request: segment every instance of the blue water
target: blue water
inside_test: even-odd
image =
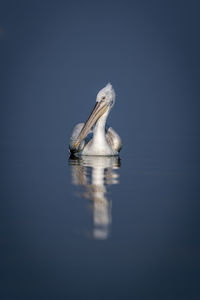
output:
[[[22,148],[11,145],[4,146],[4,166],[6,165],[2,194],[4,198],[1,219],[1,267],[2,299],[56,299],[81,299],[83,295],[87,299],[133,299],[195,299],[198,292],[199,244],[198,230],[199,226],[198,209],[197,177],[196,162],[193,156],[188,157],[184,149],[189,142],[194,144],[195,138],[159,138],[155,139],[145,138],[136,139],[137,149],[130,154],[125,144],[120,158],[94,158],[70,159],[61,144],[49,149],[44,147]]]
[[[0,300],[80,299],[139,300],[200,300],[200,223],[199,219],[200,179],[199,82],[199,5],[196,0],[186,4],[179,0],[169,1],[103,1],[16,1],[1,1],[0,18],[0,177]],[[83,158],[75,160],[69,158],[68,142],[75,124],[86,121],[95,103],[96,93],[108,83],[112,83],[116,93],[116,102],[107,122],[121,135],[123,147],[119,158]]]

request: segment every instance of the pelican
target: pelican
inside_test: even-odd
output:
[[[96,99],[96,104],[90,115],[88,119],[85,123],[80,123],[75,126],[73,130],[69,145],[69,149],[71,153],[76,156],[84,155],[101,156],[117,156],[122,146],[121,138],[112,127],[106,126],[106,121],[111,109],[114,105],[115,101],[115,93],[112,86],[109,82],[105,87],[98,92]]]

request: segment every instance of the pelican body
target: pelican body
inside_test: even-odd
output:
[[[103,89],[98,92],[96,100],[96,104],[93,110],[88,119],[85,123],[80,123],[75,126],[73,130],[69,145],[69,149],[71,153],[76,156],[84,155],[101,156],[114,156],[118,155],[121,149],[122,145],[121,139],[114,129],[106,125],[107,118],[115,102],[115,93],[113,87],[109,82]]]

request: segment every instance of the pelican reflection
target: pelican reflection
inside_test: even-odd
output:
[[[107,199],[107,185],[119,184],[119,174],[115,171],[120,168],[120,161],[119,157],[113,156],[108,157],[98,156],[84,156],[80,157],[70,157],[69,162],[71,169],[72,183],[75,185],[81,185],[85,189],[81,192],[80,196],[92,201],[92,205],[93,225],[92,234],[95,239],[107,239],[109,235],[110,227],[112,220],[112,206],[111,199]]]

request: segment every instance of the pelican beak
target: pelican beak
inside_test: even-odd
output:
[[[76,142],[75,142],[74,146],[77,147],[80,143],[87,135],[92,127],[99,118],[106,112],[108,108],[108,104],[107,104],[103,102],[97,102],[93,110],[88,119],[84,125],[78,137]]]

